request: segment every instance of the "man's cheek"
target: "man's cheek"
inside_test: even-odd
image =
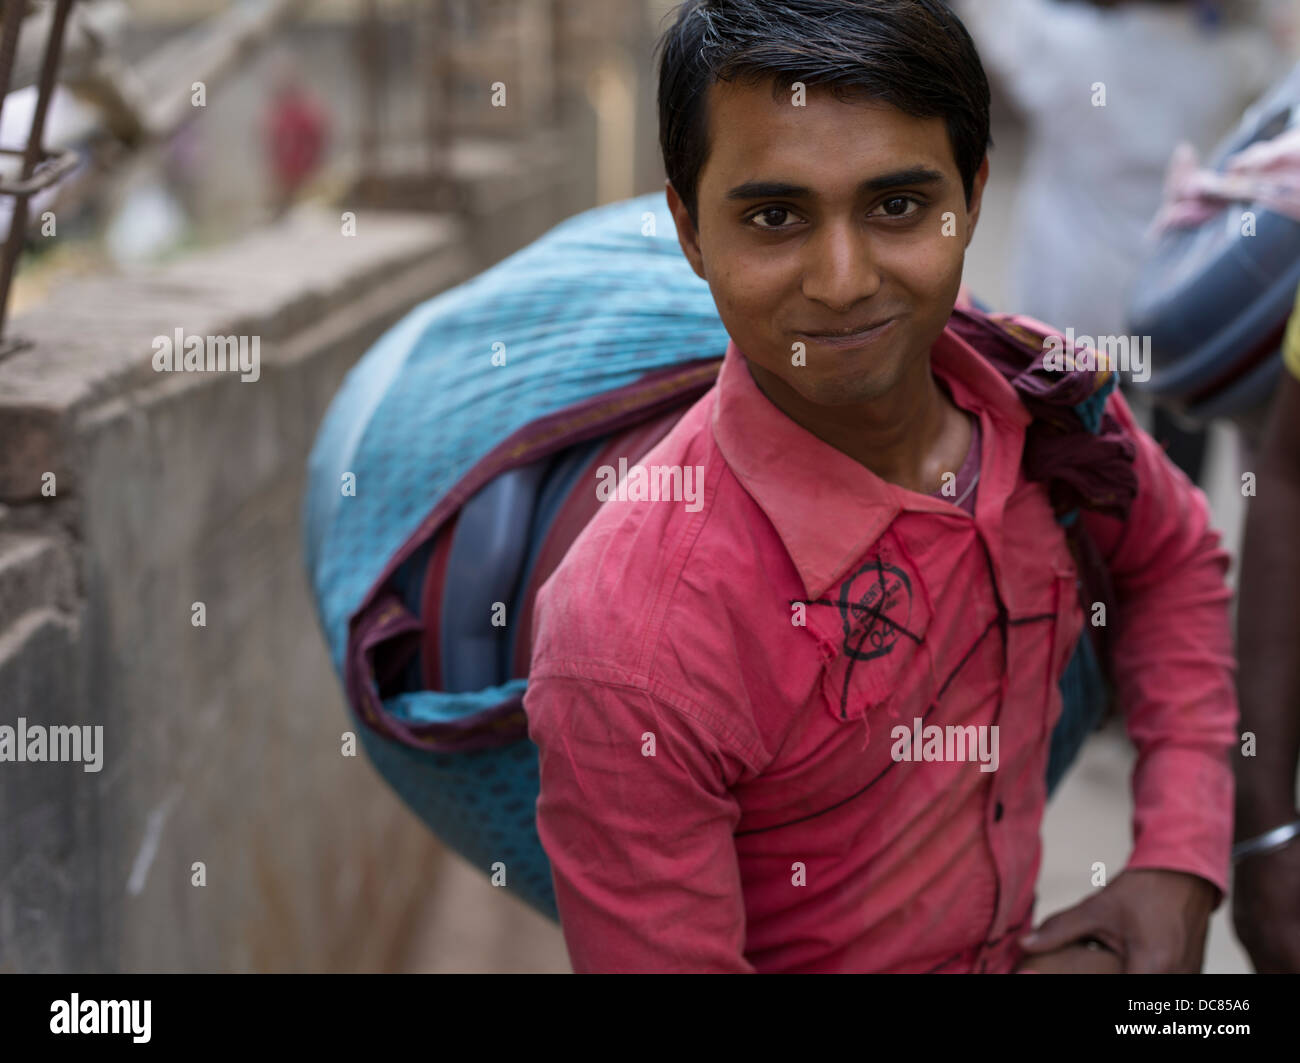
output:
[[[766,260],[747,260],[728,272],[726,283],[735,300],[749,307],[764,305],[770,312],[780,295],[794,280],[787,265],[770,258]]]
[[[897,262],[898,275],[909,277],[909,287],[921,294],[939,293],[946,290],[954,278],[960,278],[964,257],[964,248],[958,240],[939,237],[929,239],[909,246]]]
[[[751,333],[767,333],[770,329],[770,319],[778,305],[779,297],[774,288],[762,284],[763,277],[755,276],[751,271],[739,271],[722,276],[712,288],[715,303],[724,323],[729,329],[742,330]]]
[[[955,261],[945,256],[934,257],[911,263],[905,282],[917,323],[931,318],[947,320],[960,287],[962,276],[962,260],[959,256]]]

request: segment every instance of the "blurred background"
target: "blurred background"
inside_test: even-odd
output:
[[[15,227],[14,195],[0,195],[5,317],[0,342],[0,721],[104,724],[104,771],[9,762],[0,767],[0,971],[328,971],[567,972],[561,931],[438,843],[361,757],[340,757],[340,734],[353,726],[326,654],[302,570],[299,521],[306,456],[329,398],[368,345],[412,306],[476,274],[578,211],[662,188],[651,50],[671,5],[667,0],[53,0],[6,2],[0,68],[11,66],[0,122],[2,185],[28,204]],[[995,87],[992,173],[965,280],[981,300],[1099,335],[1106,294],[1063,308],[1024,285],[1027,271],[1076,290],[1065,259],[1033,249],[1032,196],[1059,179],[1040,160],[1062,150],[1034,102],[1056,90],[1043,79],[1144,76],[1126,103],[1130,125],[1079,151],[1123,150],[1136,121],[1145,162],[1087,175],[1092,187],[1113,179],[1131,217],[1149,218],[1159,201],[1160,159],[1188,136],[1205,153],[1234,125],[1246,105],[1300,57],[1291,0],[1244,5],[1229,28],[1204,15],[1210,52],[1233,57],[1215,82],[1199,54],[1184,59],[1198,86],[1189,97],[1173,51],[1167,78],[1128,33],[1082,48],[1072,3],[972,0],[970,22]],[[1118,873],[1128,849],[1130,752],[1121,730],[1098,733],[1048,811],[1039,913],[1055,911],[1088,893],[1094,860]],[[1243,515],[1239,429],[1223,422],[1189,443],[1146,411],[1157,437],[1184,448],[1235,556]],[[247,389],[234,375],[153,373],[151,341],[181,328],[187,333],[260,335],[263,376]],[[1214,917],[1207,971],[1249,971],[1223,909]],[[1032,31],[1063,43],[1060,62],[1020,37]],[[195,861],[204,863],[206,886],[191,885]],[[496,83],[506,84],[505,106],[492,106]]]

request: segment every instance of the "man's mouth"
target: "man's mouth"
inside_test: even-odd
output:
[[[802,340],[821,346],[839,349],[854,349],[873,342],[891,330],[898,318],[890,318],[876,323],[842,330],[824,330],[816,332],[800,332],[795,334]]]

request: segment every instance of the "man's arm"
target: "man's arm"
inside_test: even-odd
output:
[[[1123,396],[1116,392],[1107,407],[1137,444],[1138,493],[1127,522],[1087,513],[1082,519],[1107,560],[1116,591],[1118,616],[1112,618],[1112,654],[1119,702],[1138,755],[1133,777],[1135,845],[1127,868],[1178,871],[1198,876],[1216,886],[1215,908],[1227,892],[1232,823],[1233,783],[1228,753],[1236,740],[1237,710],[1230,622],[1231,592],[1225,580],[1230,559],[1213,528],[1207,499],[1165,455],[1157,443],[1139,428]]]
[[[1125,871],[1097,894],[1046,921],[1024,948],[1033,953],[1055,948],[1086,935],[1094,936],[1123,956],[1126,972],[1199,971],[1209,916],[1226,893],[1232,825],[1233,783],[1228,751],[1235,741],[1237,715],[1229,616],[1230,591],[1224,581],[1229,559],[1211,525],[1207,501],[1135,421],[1121,394],[1115,393],[1107,408],[1135,442],[1138,493],[1127,521],[1088,513],[1080,518],[1109,565],[1117,600],[1117,615],[1105,618],[1112,627],[1112,658],[1120,703],[1138,757],[1133,775],[1134,847]]]
[[[1242,731],[1255,735],[1253,756],[1236,756],[1236,840],[1253,838],[1300,817],[1295,801],[1297,760],[1300,756],[1300,603],[1300,297],[1288,336],[1288,364],[1271,412],[1254,470],[1257,477],[1255,496],[1250,499],[1243,548],[1238,615],[1239,679]],[[1245,857],[1236,872],[1233,911],[1235,929],[1260,973],[1300,973],[1300,843],[1299,839],[1282,848]]]
[[[733,834],[741,812],[728,788],[745,769],[745,760],[715,736],[726,728],[689,702],[674,706],[631,686],[551,674],[530,680],[525,699],[530,735],[540,750],[540,793],[536,815],[540,839],[551,861],[558,909],[575,973],[650,972],[755,973],[744,956],[745,911]]]

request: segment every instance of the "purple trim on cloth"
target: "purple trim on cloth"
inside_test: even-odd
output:
[[[527,734],[521,699],[516,698],[454,721],[405,724],[383,709],[372,665],[373,650],[382,642],[421,628],[421,622],[392,594],[383,591],[392,574],[484,485],[506,470],[527,464],[572,445],[603,436],[648,419],[676,405],[697,400],[713,386],[723,359],[717,358],[671,366],[645,374],[634,383],[584,400],[524,426],[480,459],[435,506],[399,550],[389,560],[365,598],[349,619],[348,648],[344,658],[344,687],[350,702],[363,722],[376,732],[416,748],[441,751],[464,751],[496,747],[518,740]]]
[[[527,721],[522,709],[522,697],[514,697],[483,711],[455,720],[413,725],[397,720],[384,710],[374,678],[373,651],[382,643],[422,627],[421,621],[408,611],[396,595],[390,593],[380,598],[375,607],[359,620],[350,639],[346,684],[348,699],[368,726],[411,747],[446,752],[473,752],[509,744],[524,737],[527,732]]]

